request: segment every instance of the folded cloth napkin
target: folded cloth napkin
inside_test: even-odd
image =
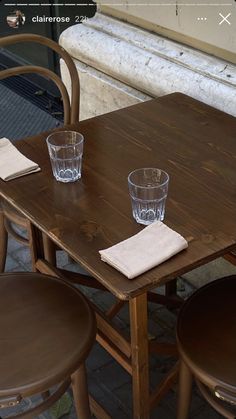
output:
[[[161,222],[158,221],[151,224],[135,235],[107,249],[99,251],[102,261],[106,262],[121,272],[130,279],[135,277],[160,264],[170,258],[177,253],[188,247],[187,241],[179,234]]]
[[[21,176],[39,171],[42,169],[37,164],[30,160],[18,151],[16,147],[6,138],[0,138],[0,178],[5,181],[8,181]]]

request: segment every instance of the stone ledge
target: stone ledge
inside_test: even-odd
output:
[[[151,97],[131,87],[126,85],[115,79],[77,60],[74,59],[80,79],[80,94],[81,98],[80,113],[80,120],[82,120],[106,113],[151,99]],[[61,60],[61,72],[63,80],[70,95],[71,92],[71,86],[69,72],[63,60]]]
[[[70,54],[75,59],[131,87],[152,97],[156,97],[176,91],[182,92],[233,115],[236,115],[236,67],[226,61],[213,57],[146,31],[131,25],[98,13],[95,17],[82,24],[73,26],[64,31],[60,38],[60,43]]]

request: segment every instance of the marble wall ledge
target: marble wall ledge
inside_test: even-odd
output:
[[[198,73],[209,77],[232,86],[236,87],[236,70],[235,65],[207,54],[199,51],[192,48],[157,35],[148,31],[98,13],[95,18],[91,19],[86,22],[86,26],[105,33],[129,43],[148,52],[163,58]]]
[[[60,43],[70,54],[75,60],[77,64],[82,63],[109,77],[113,80],[131,88],[144,95],[144,100],[150,97],[156,97],[176,91],[182,92],[231,114],[236,116],[236,69],[234,65],[187,47],[131,25],[98,13],[94,18],[89,20],[84,24],[72,26],[61,34]]]
[[[77,60],[75,62],[80,79],[80,120],[82,120],[106,113],[151,99],[151,97],[123,83]],[[71,94],[71,88],[69,72],[63,60],[61,60],[61,73],[69,94]]]

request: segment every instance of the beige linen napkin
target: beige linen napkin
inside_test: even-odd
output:
[[[21,176],[39,171],[41,170],[37,163],[30,160],[18,151],[16,147],[6,138],[0,138],[0,178],[5,181],[8,181]]]
[[[160,264],[170,258],[177,253],[188,247],[187,241],[179,234],[161,222],[158,221],[151,224],[135,235],[107,249],[99,251],[102,261],[106,262],[121,272],[130,279],[135,277]]]

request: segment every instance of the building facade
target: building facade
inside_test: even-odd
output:
[[[204,8],[196,7],[194,0],[188,0],[185,6],[179,1],[162,2],[139,4],[129,0],[123,5],[111,0],[109,4],[101,3],[99,11],[92,19],[85,20],[82,24],[71,26],[61,34],[60,43],[71,55],[74,59],[81,79],[81,119],[83,119],[176,91],[182,92],[235,116],[236,114],[236,26],[232,24],[236,16],[236,3],[232,6],[216,6],[216,2],[212,3],[206,3]],[[62,62],[61,65],[62,75],[70,90],[70,83]]]

